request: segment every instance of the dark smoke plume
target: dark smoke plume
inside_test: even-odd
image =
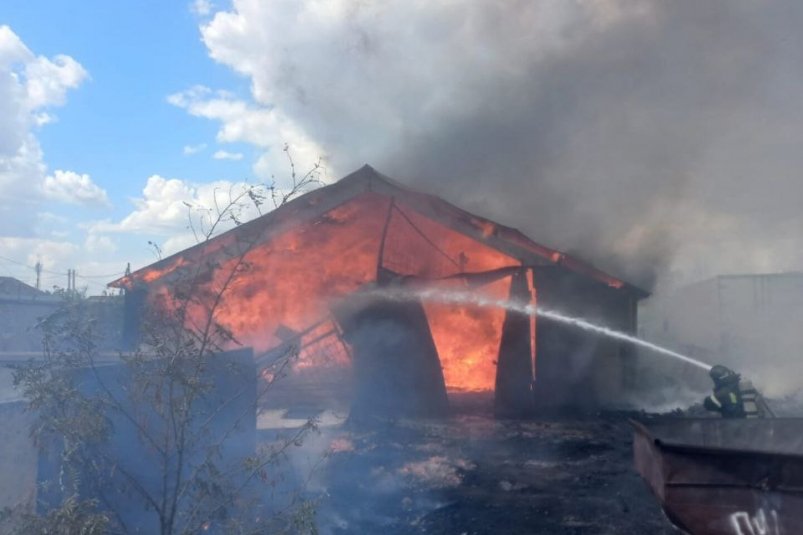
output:
[[[574,253],[648,288],[657,280],[680,282],[728,271],[778,271],[800,268],[803,255],[802,186],[797,174],[803,163],[800,93],[803,4],[796,1],[714,0],[643,1],[615,0],[468,2],[337,2],[324,14],[312,1],[271,9],[252,1],[238,0],[232,12],[216,17],[202,30],[213,57],[252,77],[254,100],[278,111],[326,152],[334,172],[343,174],[367,161],[387,174],[436,193],[506,224],[514,225],[546,244]]]

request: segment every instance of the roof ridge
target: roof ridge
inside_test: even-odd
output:
[[[287,215],[302,217],[299,213],[317,207],[311,214],[323,213],[364,192],[373,192],[394,197],[398,193],[425,200],[424,214],[429,211],[437,212],[437,202],[442,208],[443,218],[436,216],[435,220],[457,232],[468,236],[521,261],[528,257],[544,259],[547,263],[561,266],[570,271],[583,274],[616,288],[625,286],[646,296],[647,292],[599,269],[589,262],[538,243],[515,227],[510,227],[466,210],[436,195],[416,190],[380,172],[366,163],[361,167],[332,183],[308,192],[264,214],[205,241],[192,246],[135,271],[134,274],[147,270],[168,268],[189,254],[197,253],[204,254],[203,248],[234,233],[243,232],[250,228],[286,223],[283,219]],[[127,277],[110,282],[109,286],[125,286]],[[482,226],[491,226],[491,234],[486,234],[487,229]],[[473,235],[476,229],[481,236]]]

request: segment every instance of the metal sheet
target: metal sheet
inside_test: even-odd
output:
[[[795,433],[803,433],[803,419],[747,420],[728,421],[715,419],[680,419],[651,423],[635,422],[634,457],[636,469],[648,483],[670,519],[681,528],[695,535],[791,535],[803,533],[803,450],[798,449]]]
[[[738,419],[704,418],[674,418],[642,423],[649,428],[649,434],[666,448],[677,449],[700,449],[708,451],[724,451],[758,453],[766,453],[773,456],[778,455],[803,456],[803,418]]]

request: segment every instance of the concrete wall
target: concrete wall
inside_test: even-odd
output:
[[[718,347],[720,340],[720,291],[718,278],[698,283],[679,289],[666,304],[665,312],[661,317],[660,331],[672,337],[674,333],[683,333],[683,339],[678,341],[676,345],[681,351],[695,353],[695,348],[705,351]]]
[[[720,359],[753,376],[778,395],[790,393],[803,387],[801,376],[803,369],[803,274],[790,275],[737,277],[719,277],[720,339],[719,349]]]
[[[62,300],[53,298],[22,298],[16,299],[0,298],[0,351],[6,352],[10,351],[23,352],[38,351],[42,350],[41,333],[35,328],[41,318],[48,316],[58,309]]]
[[[38,453],[30,436],[30,432],[33,419],[31,414],[25,410],[26,403],[21,401],[0,403],[0,454],[0,508],[32,505],[35,495],[37,472]]]
[[[15,353],[38,352],[42,350],[42,331],[36,327],[41,320],[60,310],[66,302],[60,297],[47,295],[43,297],[29,298],[0,298],[0,352]],[[117,349],[120,345],[123,317],[123,300],[118,297],[92,297],[81,302],[80,314],[85,314],[87,319],[95,322],[99,348],[103,350]]]

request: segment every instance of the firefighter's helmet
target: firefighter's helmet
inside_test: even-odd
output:
[[[738,380],[740,376],[732,370],[722,365],[714,365],[709,372],[709,375],[714,382],[718,384],[732,382]]]

